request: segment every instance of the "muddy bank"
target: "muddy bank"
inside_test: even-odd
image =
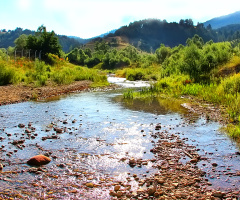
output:
[[[9,104],[22,102],[30,100],[36,100],[51,97],[69,93],[81,91],[84,91],[90,88],[91,81],[79,81],[73,83],[69,85],[57,85],[38,87],[25,86],[21,85],[16,85],[0,86],[0,105],[4,105]]]

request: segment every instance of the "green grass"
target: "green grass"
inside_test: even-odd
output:
[[[93,82],[91,87],[97,87],[106,86],[110,83],[107,82],[107,77],[105,72],[101,72],[97,69],[91,69],[84,67],[74,65],[67,62],[61,59],[53,65],[47,65],[45,62],[37,60],[33,62],[29,61],[25,58],[21,58],[16,61],[17,62],[11,61],[8,62],[0,59],[0,85],[15,84],[33,85],[36,87],[40,87],[48,84],[48,83],[60,85],[65,85],[73,83],[75,81],[89,80]]]

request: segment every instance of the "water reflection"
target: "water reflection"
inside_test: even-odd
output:
[[[81,189],[86,182],[105,185],[108,180],[116,179],[124,182],[128,173],[135,174],[139,177],[148,176],[155,171],[150,161],[147,165],[132,167],[128,164],[129,158],[144,159],[152,159],[154,155],[150,151],[155,139],[150,136],[155,130],[155,125],[161,123],[162,127],[161,131],[177,134],[186,139],[185,141],[198,147],[201,155],[209,157],[214,162],[222,162],[217,169],[222,170],[221,166],[226,166],[233,171],[239,170],[239,157],[233,156],[238,149],[227,137],[218,131],[220,124],[213,122],[209,122],[199,116],[195,116],[195,120],[191,124],[187,123],[194,115],[188,115],[188,111],[181,106],[181,102],[175,102],[168,99],[138,100],[140,99],[127,101],[122,98],[120,90],[112,92],[98,92],[75,94],[62,97],[58,100],[42,102],[28,102],[11,105],[1,106],[0,113],[0,137],[4,138],[0,143],[5,147],[0,151],[1,161],[5,166],[3,171],[24,171],[14,176],[9,176],[13,182],[7,182],[2,179],[0,181],[0,190],[11,189],[16,189],[28,191],[35,191],[33,183],[41,183],[42,187],[55,189],[57,195],[67,197],[71,196],[70,190],[78,189],[78,193],[84,193],[83,198],[91,197],[108,198],[108,193],[102,189],[96,188],[94,194],[92,189],[87,191]],[[48,175],[40,172],[36,174],[28,173],[29,166],[24,164],[32,155],[48,153],[53,158],[51,163],[44,168]],[[207,177],[212,176],[212,166],[208,163],[199,163],[199,167],[207,171]],[[239,182],[233,177],[233,181],[225,182],[227,176],[221,176],[224,188],[232,184],[239,186]],[[23,149],[11,144],[12,140],[20,140],[22,137],[25,141]],[[28,135],[25,131],[30,121],[35,130]],[[64,130],[62,134],[56,134],[53,127],[58,127]],[[22,123],[27,126],[22,129],[16,125]],[[44,196],[46,192],[43,188],[40,195]],[[136,187],[136,182],[132,181],[132,187]],[[211,179],[214,184],[218,179]],[[214,154],[205,155],[207,151]],[[57,136],[57,139],[52,139],[51,136]],[[231,155],[233,159],[227,159]],[[43,140],[44,137],[51,138]],[[11,151],[11,156],[7,155]]]

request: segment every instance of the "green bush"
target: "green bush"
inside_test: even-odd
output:
[[[6,85],[12,83],[12,80],[15,74],[14,70],[6,67],[5,65],[1,63],[0,66],[0,85]]]
[[[230,77],[226,78],[222,80],[221,85],[222,86],[225,93],[234,94],[236,94],[240,92],[240,74],[235,74],[237,75],[234,75]]]

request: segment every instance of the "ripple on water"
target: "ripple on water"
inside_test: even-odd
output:
[[[112,180],[125,181],[129,174],[135,174],[139,177],[147,176],[156,171],[150,162],[146,165],[131,167],[128,163],[129,159],[151,159],[155,156],[150,152],[154,142],[159,139],[151,137],[157,123],[161,123],[162,127],[161,131],[177,134],[188,143],[198,147],[200,155],[207,157],[211,162],[201,161],[198,166],[207,172],[207,176],[213,184],[223,187],[236,186],[240,185],[236,177],[229,177],[229,175],[222,175],[218,179],[210,163],[217,162],[216,171],[239,171],[239,156],[234,154],[238,150],[234,143],[223,134],[217,131],[220,125],[214,122],[206,123],[205,118],[198,118],[190,124],[186,123],[186,111],[182,110],[176,112],[161,104],[156,100],[148,103],[141,101],[127,103],[119,99],[119,91],[113,92],[98,92],[74,94],[53,101],[43,102],[28,102],[17,104],[1,106],[0,115],[0,137],[6,138],[0,142],[4,147],[0,153],[2,162],[5,166],[3,171],[14,171],[18,173],[1,174],[0,185],[0,191],[17,188],[24,196],[24,191],[29,194],[34,191],[36,197],[51,197],[69,199],[77,194],[83,198],[108,199]],[[37,154],[47,154],[53,158],[51,163],[36,170],[32,170],[25,164],[27,159]],[[25,132],[26,128],[19,128],[17,124],[22,123],[26,125],[30,123],[36,129],[29,134]],[[10,141],[24,139],[24,146],[12,145]],[[134,190],[137,186],[137,182],[132,178],[129,182]],[[54,127],[62,128],[63,133],[55,133]],[[85,187],[88,182],[95,184],[94,188]],[[11,157],[6,154],[12,152]],[[11,132],[11,136],[6,135]]]

